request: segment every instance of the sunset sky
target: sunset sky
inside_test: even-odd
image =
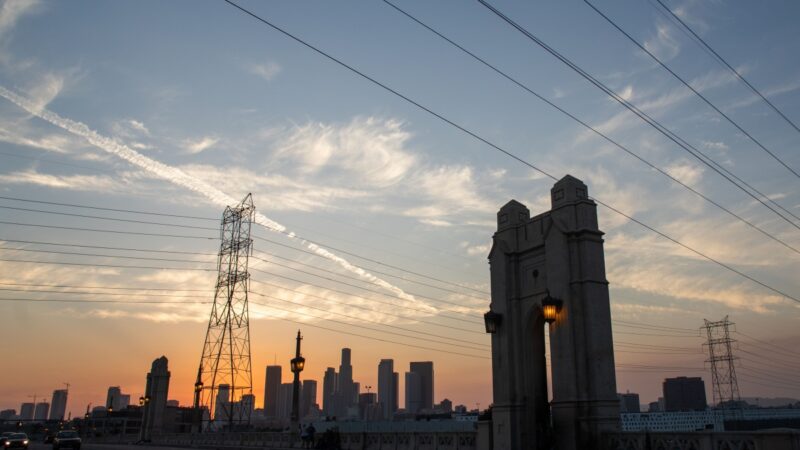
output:
[[[106,388],[118,385],[134,399],[141,396],[151,361],[165,354],[171,371],[170,397],[189,405],[213,296],[219,221],[224,207],[251,192],[262,224],[255,227],[250,315],[254,393],[261,408],[266,364],[289,364],[297,329],[302,329],[307,378],[321,380],[326,367],[338,367],[341,347],[351,347],[355,380],[376,387],[378,360],[393,357],[401,381],[410,361],[435,361],[435,402],[446,398],[472,408],[491,404],[490,354],[481,316],[488,308],[488,255],[497,209],[513,197],[536,214],[547,211],[552,180],[220,1],[7,1],[0,3],[0,349],[0,409],[12,408],[71,383],[69,409],[75,415],[105,402]],[[800,179],[666,72],[583,2],[491,2],[496,7],[699,150],[770,198],[785,220],[700,163],[477,2],[400,2],[396,5],[663,170],[765,232],[754,229],[632,157],[417,24],[384,2],[241,2],[244,7],[449,120],[559,178],[568,173],[588,183],[589,194],[706,255],[787,295],[800,299]],[[657,399],[665,376],[703,376],[711,402],[711,378],[699,330],[705,319],[735,321],[740,391],[746,397],[800,397],[799,303],[660,237],[608,209],[600,208],[616,346],[617,390],[639,392],[643,403]],[[754,3],[669,0],[664,2],[792,121],[800,124],[800,3],[785,1]],[[792,169],[800,173],[800,133],[718,62],[654,2],[596,2],[600,9]],[[335,256],[322,258],[309,240]]]

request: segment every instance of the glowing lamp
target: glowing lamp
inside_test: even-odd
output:
[[[145,401],[144,397],[140,396],[139,399],[139,405],[142,406],[143,406]]]
[[[196,393],[202,391],[204,385],[203,384],[201,381],[199,381],[195,383],[194,388],[195,386],[195,391]]]
[[[306,359],[301,356],[300,356],[293,358],[290,362],[291,366],[291,370],[293,373],[297,373],[301,372],[304,368],[305,360]]]
[[[549,324],[551,324],[556,321],[558,314],[562,310],[563,301],[559,299],[552,298],[548,292],[547,296],[542,300],[542,311],[544,320]]]
[[[494,334],[497,330],[498,326],[502,323],[502,315],[491,311],[491,310],[484,314],[484,318],[486,333]]]

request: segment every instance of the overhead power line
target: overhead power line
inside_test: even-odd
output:
[[[430,333],[418,330],[413,330],[379,321],[370,319],[355,317],[351,315],[340,313],[316,306],[288,300],[254,291],[249,292],[261,297],[279,301],[299,307],[314,309],[325,313],[347,318],[352,320],[373,323],[384,327],[401,330],[409,333],[422,335],[430,337],[422,337],[411,335],[395,333],[387,330],[375,330],[368,328],[373,331],[378,331],[414,339],[423,340],[430,340],[431,337],[459,342],[462,344],[457,344],[442,343],[448,345],[454,345],[463,348],[468,348],[482,351],[491,346],[486,344],[472,341],[445,336],[440,334]],[[476,345],[483,348],[469,347],[465,347],[463,344]]]
[[[649,56],[668,72],[708,105],[754,143],[798,178],[800,174],[791,167],[771,150],[770,150],[743,128],[729,116],[721,110],[670,68],[655,55],[623,29],[588,0],[584,0],[584,2],[627,38],[641,50]]]
[[[628,148],[619,143],[586,122],[554,103],[524,84],[457,43],[450,39],[412,15],[389,1],[384,0],[384,2],[410,19],[460,50],[490,69],[553,108],[608,142],[615,146],[672,181],[693,193],[709,203],[771,239],[799,254],[800,250],[739,215],[680,180]]]
[[[800,128],[769,100],[755,87],[736,70],[686,23],[660,0],[656,0],[669,14],[687,30],[689,31],[694,38],[720,62],[726,67],[741,81],[757,95],[791,126],[798,132],[800,132]]]
[[[371,77],[279,27],[230,0],[224,1],[242,12],[341,66],[424,111],[494,149],[552,179],[558,181],[555,176],[501,147],[430,109]],[[687,245],[670,236],[608,204],[593,197],[594,201],[620,215],[699,256],[784,297],[800,303],[800,299],[769,285]]]
[[[767,202],[737,183],[732,177],[738,178],[731,174],[731,172],[690,144],[672,131],[628,101],[553,48],[484,0],[476,0],[489,10],[533,42],[577,73],[653,128],[702,163],[724,178],[743,192],[770,210],[792,226],[800,230],[800,226],[772,207],[766,202],[775,203],[772,199],[766,197]]]
[[[343,253],[364,260],[430,280],[482,294],[488,295],[488,292],[413,271],[394,265],[389,264],[351,252],[321,243],[308,238],[287,232],[282,232],[283,234]],[[108,208],[70,203],[64,203],[0,196],[0,199],[23,202],[80,208],[107,211],[158,216],[182,218],[200,220],[218,220],[203,217],[171,214],[157,212],[127,209]],[[113,221],[133,223],[217,231],[217,228],[193,226],[169,223],[127,219],[102,216],[84,215],[52,211],[4,206],[0,206],[0,208],[40,213]],[[262,237],[253,235],[253,238],[261,240],[326,259],[320,254],[284,244]],[[412,282],[416,281],[364,267],[372,272],[386,275]],[[175,237],[172,235],[151,233],[146,235],[156,236]],[[8,223],[26,226],[44,226],[39,225],[16,223]],[[79,229],[85,231],[96,231],[93,229]],[[117,232],[127,234],[138,234],[131,232]],[[449,289],[439,287],[438,289],[445,290]],[[278,230],[269,229],[274,232]],[[115,232],[113,231],[101,231],[105,232]]]

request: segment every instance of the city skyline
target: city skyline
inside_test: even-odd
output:
[[[296,328],[303,328],[304,377],[318,381],[317,403],[324,401],[324,369],[340,366],[339,348],[352,348],[352,379],[376,388],[380,360],[393,359],[403,405],[406,366],[415,360],[436,362],[435,403],[445,398],[473,407],[492,403],[489,340],[481,317],[489,305],[489,252],[498,208],[515,198],[536,214],[549,209],[551,180],[223,3],[77,2],[20,0],[0,2],[0,286],[0,341],[9,343],[2,356],[18,364],[0,386],[0,409],[15,408],[70,384],[66,414],[83,415],[88,404],[103,405],[111,385],[135,399],[144,394],[144,374],[160,354],[170,359],[170,398],[190,405],[213,293],[221,211],[251,192],[258,216],[254,230],[250,308],[254,396],[263,407],[266,364],[289,365]],[[797,397],[798,303],[768,287],[798,298],[798,239],[792,215],[800,215],[799,180],[583,3],[535,5],[500,0],[496,5],[613,89],[782,206],[786,221],[703,165],[478,4],[406,2],[401,7],[653,164],[761,229],[762,233],[663,176],[430,32],[386,3],[366,4],[356,12],[327,3],[308,10],[289,4],[241,3],[491,143],[556,176],[573,175],[586,182],[593,196],[763,284],[758,284],[660,237],[604,207],[597,210],[605,244],[618,389],[640,393],[643,402],[657,399],[663,379],[679,375],[706,379],[707,398],[713,398],[701,326],[729,315],[735,323],[740,391],[746,397]],[[799,5],[775,2],[768,8],[677,0],[671,5],[795,122],[800,121]],[[653,4],[598,4],[603,11],[792,168],[800,168],[799,135]]]

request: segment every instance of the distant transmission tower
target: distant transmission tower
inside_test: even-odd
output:
[[[221,232],[221,242],[218,258],[218,276],[216,282],[216,290],[195,385],[195,405],[200,429],[205,430],[211,427],[227,427],[232,430],[236,424],[248,423],[253,405],[248,302],[249,279],[248,260],[252,251],[251,226],[256,211],[249,193],[240,204],[234,207],[228,206],[223,213]]]
[[[707,361],[711,364],[714,403],[724,409],[735,408],[740,400],[740,394],[734,364],[735,358],[732,351],[732,344],[736,341],[730,337],[729,327],[734,324],[728,320],[728,315],[721,321],[712,322],[704,319],[705,324],[704,328],[707,333],[707,341],[704,345],[708,347],[709,357]]]

